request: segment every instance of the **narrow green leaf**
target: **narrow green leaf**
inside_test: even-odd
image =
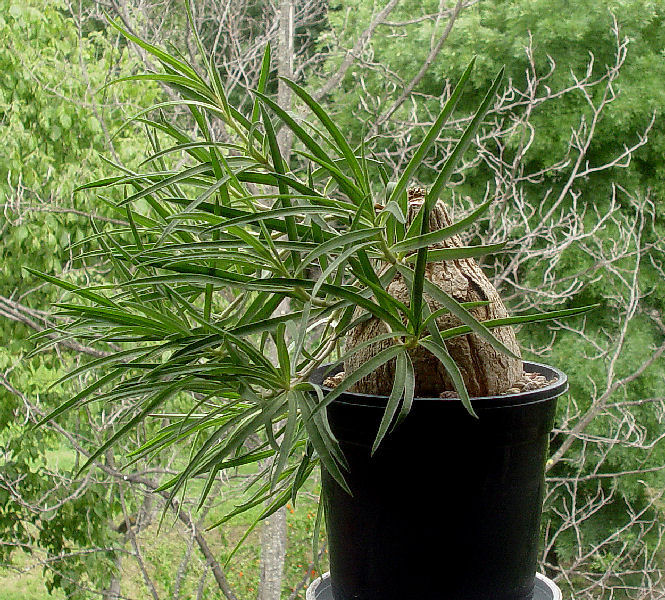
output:
[[[519,358],[490,332],[485,325],[480,322],[466,309],[457,301],[445,292],[425,278],[424,281],[424,292],[429,295],[437,302],[447,309],[461,321],[466,325],[470,327],[474,333],[489,343],[492,347],[508,356],[515,358]],[[398,271],[404,276],[407,283],[412,283],[413,279],[413,271],[407,267],[401,265],[397,265]]]
[[[452,175],[456,166],[471,142],[495,98],[499,87],[503,78],[504,68],[502,67],[491,86],[469,125],[466,129],[442,168],[430,190],[427,195],[426,204],[429,210],[433,207],[440,194]]]
[[[334,165],[334,161],[312,137],[291,116],[269,97],[259,92],[254,92],[285,124],[305,145],[313,154],[318,163],[326,168],[335,179],[343,190],[356,205],[364,198],[364,193],[348,178],[341,173]]]
[[[475,63],[475,56],[467,67],[444,107],[404,170],[390,196],[390,200],[398,201],[398,199],[405,190],[411,178],[422,162],[427,152],[433,144],[450,116],[454,110],[470,76]]]
[[[285,78],[281,78],[307,105],[318,118],[336,142],[341,154],[351,168],[358,183],[361,189],[368,190],[368,184],[358,161],[355,155],[344,136],[320,104],[315,101],[303,88],[294,82]]]
[[[405,331],[404,324],[393,315],[381,306],[362,296],[354,289],[344,286],[333,285],[324,283],[320,286],[320,290],[335,297],[347,300],[354,304],[363,308],[378,318],[386,323],[396,332]]]
[[[308,302],[304,304],[300,324],[296,332],[294,344],[293,357],[291,375],[295,375],[295,369],[303,349],[308,328],[312,304]],[[288,321],[291,323],[294,321]]]
[[[98,358],[94,359],[79,366],[71,370],[51,385],[49,389],[66,382],[88,371],[116,363],[122,363],[137,355],[146,354],[146,348],[133,348],[123,350]],[[160,348],[155,348],[150,350],[157,352]],[[170,344],[164,344],[161,349],[163,349]]]
[[[277,138],[270,118],[263,106],[260,106],[264,125],[275,172],[285,175],[285,162],[282,156]],[[278,187],[280,194],[281,203],[287,209],[292,207],[292,201],[288,193],[288,188],[284,180],[278,178]],[[287,215],[284,219],[289,240],[298,241],[298,236],[296,222],[293,215]],[[296,268],[300,262],[300,254],[294,251],[291,256]],[[258,108],[259,99],[255,98],[255,108]],[[264,90],[260,89],[261,93]]]
[[[319,165],[326,172],[328,176],[332,178],[338,186],[349,198],[357,207],[361,203],[363,198],[370,196],[359,188],[353,180],[345,175],[333,162],[329,162],[307,152],[299,150],[294,150],[294,152]],[[329,181],[326,191],[329,195],[332,191],[332,185]]]
[[[123,200],[120,204],[124,204],[136,201],[146,196],[152,195],[156,192],[164,188],[186,180],[192,176],[210,171],[213,166],[209,163],[205,164],[201,164],[186,168],[170,176],[165,177],[156,183],[142,189]],[[139,176],[142,180],[145,176]]]
[[[269,41],[265,48],[262,60],[257,89],[260,93],[265,93],[268,78],[270,70],[271,58],[271,47]],[[258,122],[260,106],[258,98],[256,98],[253,106],[251,118],[252,123],[256,123]]]
[[[353,372],[346,375],[344,379],[330,392],[326,396],[323,402],[319,403],[316,408],[316,412],[320,411],[336,399],[364,377],[368,375],[404,351],[404,346],[397,344],[385,349],[379,352],[363,364]]]
[[[492,328],[517,325],[528,323],[540,322],[584,314],[599,307],[600,303],[576,308],[558,310],[526,315],[521,315],[487,320],[483,321],[483,325],[488,328]],[[453,327],[441,332],[442,339],[450,339],[461,335],[465,335],[473,331],[471,327],[463,325],[461,326]]]
[[[131,327],[143,327],[162,331],[179,332],[183,330],[171,320],[166,319],[158,320],[146,318],[129,312],[120,308],[106,308],[64,303],[56,303],[55,306],[63,309],[66,314],[74,316],[79,316],[88,317],[114,324],[123,325]]]
[[[420,340],[419,344],[431,352],[444,366],[451,378],[455,388],[464,406],[471,415],[478,418],[473,408],[464,382],[459,368],[445,348],[445,346],[437,344],[432,341],[424,340]]]
[[[330,442],[326,442],[327,433],[319,428],[314,418],[314,412],[311,407],[305,394],[301,392],[296,392],[299,399],[299,404],[303,417],[303,421],[311,442],[315,449],[321,462],[328,472],[342,488],[350,494],[352,494],[350,489],[333,455],[329,446]]]
[[[395,423],[396,428],[406,417],[409,413],[412,407],[415,391],[415,374],[413,364],[407,351],[404,355],[405,357],[406,365],[404,387],[404,398],[400,410],[400,412]]]
[[[438,243],[462,231],[470,226],[478,220],[489,208],[493,200],[489,200],[481,205],[465,218],[449,226],[436,231],[430,232],[420,236],[409,235],[413,230],[410,228],[404,241],[394,245],[390,250],[394,252],[406,252],[429,246],[433,244]]]
[[[274,335],[273,336],[277,350],[279,364],[282,375],[287,381],[290,379],[291,369],[290,359],[285,337],[286,327],[284,322],[281,322],[277,327]]]
[[[380,223],[386,220],[390,214],[401,224],[406,224],[406,217],[398,203],[396,201],[390,200],[382,210],[378,214]]]
[[[61,288],[71,292],[77,295],[107,307],[117,308],[117,304],[105,297],[95,293],[85,288],[49,275],[28,267],[23,266],[25,270],[49,283],[53,284]]]
[[[35,428],[42,426],[45,423],[56,418],[60,415],[84,400],[88,399],[90,395],[107,384],[120,377],[124,371],[123,369],[114,369],[98,379],[78,393],[61,404],[55,409],[39,421],[35,426]]]
[[[307,475],[310,471],[310,466],[313,466],[313,463],[318,461],[312,460],[314,449],[312,444],[308,440],[305,443],[306,448],[295,475],[293,482],[291,493],[291,498],[295,507],[297,492],[305,482]]]
[[[350,258],[349,261],[353,273],[358,281],[369,288],[376,299],[378,304],[388,313],[401,322],[400,313],[407,317],[407,322],[411,322],[413,318],[412,311],[406,304],[387,293],[370,265],[364,269],[359,266],[359,262],[354,258]],[[375,276],[371,279],[365,275],[368,271]],[[365,252],[361,247],[356,254],[360,255]]]
[[[316,157],[326,163],[332,164],[333,160],[329,156],[317,142],[296,122],[294,118],[290,115],[269,97],[262,93],[255,91],[254,93],[282,120]]]
[[[113,19],[109,17],[108,20],[110,25],[119,31],[125,37],[133,42],[146,51],[154,56],[162,63],[169,66],[182,74],[195,81],[205,84],[191,65],[179,60],[155,46],[146,42],[133,34],[129,31],[120,25]]]
[[[212,231],[220,229],[228,229],[229,227],[250,224],[271,219],[279,219],[290,216],[319,214],[328,215],[337,215],[341,217],[346,217],[350,211],[343,209],[339,209],[323,206],[304,206],[294,206],[282,208],[271,209],[254,213],[250,213],[230,219],[217,225],[209,227],[207,231]]]
[[[275,465],[272,476],[271,485],[271,489],[275,489],[277,483],[288,461],[289,456],[293,449],[294,436],[296,431],[298,412],[298,407],[297,398],[292,394],[287,393],[288,412],[286,425],[284,429],[284,433]]]
[[[303,258],[300,269],[297,274],[305,267],[318,258],[325,255],[326,256],[335,252],[347,245],[354,245],[372,238],[377,238],[381,231],[378,227],[365,229],[354,230],[340,235],[336,235],[328,240],[322,243]]]
[[[395,333],[382,333],[384,334],[379,334],[369,339],[359,343],[345,352],[335,361],[335,365],[344,364],[348,359],[359,351],[371,345],[379,343],[383,341],[391,339],[397,341],[399,340]]]
[[[213,141],[198,141],[196,142],[188,142],[177,144],[161,150],[150,155],[139,163],[139,168],[149,163],[154,162],[170,154],[174,154],[179,152],[183,152],[188,154],[197,160],[197,162],[206,163],[212,160],[210,153],[208,149],[213,148],[225,148],[236,152],[242,151],[242,147],[236,144]],[[202,152],[193,153],[194,149]]]
[[[322,272],[313,288],[311,293],[313,297],[316,297],[322,285],[324,285],[328,277],[345,263],[353,255],[360,249],[373,245],[373,241],[362,243],[357,243],[347,249],[338,256],[330,263],[326,267]]]
[[[404,393],[406,380],[407,364],[406,351],[403,351],[397,355],[396,360],[394,379],[393,386],[384,411],[377,434],[372,446],[371,454],[374,455],[385,436],[392,421],[398,409],[400,400]]]
[[[423,322],[422,327],[426,328],[430,320],[436,319],[444,314],[449,314],[450,312],[447,308],[443,307],[430,313]],[[491,305],[490,301],[477,301],[473,302],[465,302],[459,303],[462,307],[468,310],[471,309]]]
[[[188,76],[165,73],[150,73],[148,74],[140,74],[122,77],[113,80],[101,87],[98,91],[102,91],[110,86],[125,82],[140,81],[152,81],[166,84],[167,86],[177,84],[178,89],[183,90],[189,89],[195,95],[200,98],[203,98],[209,101],[216,101],[215,97],[207,86],[202,84]]]
[[[177,393],[185,385],[186,380],[182,381],[177,381],[170,385],[164,390],[156,395],[132,418],[114,432],[112,436],[92,453],[84,464],[78,471],[79,474],[94,462],[97,458],[103,454],[132,429],[140,422],[144,420],[148,413],[152,411],[158,406]]]

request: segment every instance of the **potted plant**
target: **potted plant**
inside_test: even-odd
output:
[[[75,369],[68,378],[86,372],[103,373],[46,419],[89,402],[132,401],[115,433],[89,457],[88,466],[176,397],[189,399],[189,412],[165,417],[168,422],[132,454],[139,459],[187,439],[193,447],[188,464],[162,487],[178,495],[190,478],[203,478],[202,502],[220,471],[251,462],[262,466],[251,498],[234,513],[268,502],[264,518],[293,498],[320,462],[331,548],[332,581],[336,599],[432,598],[526,600],[533,590],[544,461],[556,398],[566,389],[565,375],[549,367],[522,362],[511,325],[579,314],[590,307],[511,317],[473,257],[503,250],[503,244],[466,246],[458,236],[490,207],[487,202],[462,219],[451,221],[441,197],[459,161],[472,142],[502,83],[500,72],[428,191],[411,187],[411,181],[454,110],[474,67],[471,63],[401,174],[390,173],[381,160],[350,144],[323,107],[295,82],[286,82],[315,118],[314,125],[295,118],[266,94],[271,52],[267,47],[250,111],[244,113],[230,102],[212,62],[201,72],[181,58],[157,48],[118,27],[122,33],[162,63],[163,71],[124,78],[159,82],[180,94],[181,100],[163,102],[134,116],[129,122],[145,124],[153,150],[136,170],[115,164],[116,175],[81,187],[122,191],[112,206],[127,225],[93,231],[98,250],[89,253],[113,266],[109,284],[81,286],[43,273],[40,277],[65,289],[75,300],[59,303],[60,334],[121,348]],[[275,130],[277,121],[298,139],[298,169],[283,159]],[[177,103],[189,110],[197,137],[165,118],[161,111]]]

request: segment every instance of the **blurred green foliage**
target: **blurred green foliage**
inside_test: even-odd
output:
[[[110,79],[132,70],[136,60],[117,38],[86,23],[80,31],[64,3],[58,0],[0,0],[0,247],[0,295],[41,310],[57,299],[57,294],[22,269],[26,264],[45,272],[59,271],[71,258],[66,247],[90,234],[89,214],[108,216],[108,210],[92,195],[72,195],[74,188],[94,174],[103,175],[105,167],[100,155],[114,153],[119,160],[131,162],[144,148],[131,128],[112,140],[111,136],[137,101],[159,91],[148,86],[98,90]],[[59,485],[74,474],[72,467],[49,470],[47,453],[62,446],[64,440],[45,429],[29,429],[21,399],[0,385],[0,446],[2,450],[2,474],[9,481],[20,481],[16,491],[29,506],[25,506],[3,488],[0,493],[0,538],[42,548],[51,557],[91,545],[105,547],[117,536],[108,526],[119,509],[110,499],[113,491],[91,481],[75,498],[52,511],[32,510],[29,505],[45,499],[43,506],[56,505],[82,481],[73,479],[71,490]],[[48,388],[63,374],[76,358],[47,352],[27,357],[36,344],[27,338],[34,332],[24,325],[4,318],[0,320],[0,374],[7,373],[12,386],[45,411],[63,402],[71,387]],[[113,554],[77,555],[70,560],[60,561],[56,570],[44,570],[47,588],[62,588],[72,598],[83,597],[77,583],[107,581],[112,569]],[[16,546],[0,545],[0,562],[7,562]],[[73,270],[73,278],[97,277],[96,270]],[[88,415],[81,413],[70,424],[85,428]]]

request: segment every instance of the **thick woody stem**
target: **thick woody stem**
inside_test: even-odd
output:
[[[507,391],[522,375],[522,361],[499,353],[487,342],[474,334],[449,339],[446,343],[447,349],[459,367],[469,392],[473,396],[494,395]],[[472,313],[480,321],[509,316],[507,311],[496,290],[475,260],[469,258],[436,262],[428,262],[425,267],[425,278],[459,302],[488,301],[488,305],[472,309]],[[421,346],[409,351],[416,375],[416,396],[438,396],[443,392],[455,389],[442,363]],[[358,382],[353,389],[358,392],[385,395],[390,393],[394,377],[394,362],[389,362]],[[387,331],[386,325],[375,317],[361,323],[348,334],[346,344],[348,350]],[[351,373],[383,349],[392,344],[391,339],[372,344],[351,356],[345,363],[345,373]],[[434,231],[451,225],[452,221],[443,203],[438,201],[428,216],[429,230]],[[406,304],[410,303],[410,290],[400,274],[387,287],[388,293]],[[493,330],[494,335],[519,357],[520,353],[512,327],[503,327]],[[424,189],[409,189],[409,221],[414,220],[425,194]],[[456,317],[447,313],[437,318],[437,326],[442,331],[461,324]],[[435,245],[437,249],[463,246],[460,236],[453,236]],[[421,297],[432,313],[442,307],[427,294]]]

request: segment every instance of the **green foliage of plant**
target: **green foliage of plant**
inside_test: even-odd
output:
[[[111,143],[108,131],[118,127],[137,92],[129,85],[121,93],[94,95],[110,76],[117,76],[119,65],[129,70],[134,67],[126,48],[117,48],[113,40],[93,30],[85,36],[67,16],[64,3],[54,0],[46,2],[17,2],[2,0],[0,12],[0,125],[4,140],[0,152],[0,202],[3,206],[0,227],[2,238],[0,257],[4,268],[0,278],[0,294],[7,296],[35,285],[35,279],[21,269],[28,255],[34,267],[49,271],[61,269],[69,257],[66,250],[70,243],[79,241],[87,234],[86,213],[104,214],[105,210],[92,195],[80,194],[72,206],[70,200],[73,190],[86,174],[104,172],[100,153],[107,152]],[[113,139],[113,149],[121,159],[131,161],[142,149],[132,138],[132,131],[128,130]],[[51,291],[45,290],[32,296],[36,305],[52,298]],[[141,94],[150,100],[157,91],[153,86],[142,86]],[[10,348],[12,354],[29,347],[13,344]],[[6,333],[10,323],[3,320],[1,327]]]
[[[465,65],[477,54],[478,60],[470,84],[466,107],[473,106],[475,96],[486,87],[501,66],[506,65],[506,76],[522,85],[529,65],[524,51],[530,36],[534,41],[534,60],[538,70],[548,70],[548,55],[562,67],[549,82],[554,90],[570,83],[570,69],[582,77],[589,51],[595,55],[595,71],[600,74],[613,60],[616,46],[611,30],[613,13],[617,19],[621,35],[630,37],[629,55],[622,73],[619,96],[611,112],[603,141],[595,150],[609,153],[648,121],[653,110],[663,110],[663,89],[659,84],[665,68],[661,53],[665,43],[662,25],[665,15],[661,2],[634,0],[605,2],[601,8],[592,0],[584,0],[573,5],[565,1],[518,0],[507,2],[489,0],[462,12],[436,60],[424,75],[416,91],[436,97],[441,93],[442,82],[460,77]],[[394,35],[389,27],[379,28],[372,40],[373,59],[387,71],[397,73],[406,81],[413,77],[429,52],[434,20],[428,20],[413,27],[407,36]],[[361,68],[350,70],[341,86],[333,92],[341,126],[359,140],[363,123],[377,118],[380,114],[366,114],[363,120],[356,111],[360,94],[383,99],[380,109],[384,109],[402,90],[391,88],[392,82],[382,71],[364,70],[366,90],[356,85]],[[571,126],[575,124],[583,107],[582,98],[568,98],[559,103],[549,103],[537,121],[537,151],[532,154],[543,158],[557,156],[568,140]],[[355,3],[343,2],[349,10],[330,11],[329,18],[335,34],[354,41],[368,21],[372,6],[359,0]],[[438,2],[400,2],[391,14],[390,21],[405,21],[417,14],[437,14]],[[326,73],[333,72],[341,58],[332,55],[327,64]],[[407,117],[412,105],[402,106],[402,116]],[[422,100],[415,98],[416,106],[422,105]]]
[[[78,286],[43,274],[44,279],[68,290],[79,301],[59,303],[62,330],[90,343],[98,339],[123,345],[125,349],[77,368],[62,381],[103,366],[105,375],[53,411],[45,420],[92,402],[134,401],[124,412],[124,424],[92,453],[84,468],[182,393],[192,396],[191,409],[178,415],[131,455],[136,460],[192,438],[193,447],[187,467],[160,488],[178,495],[191,477],[208,478],[199,496],[202,506],[219,471],[267,459],[247,501],[224,519],[269,501],[263,519],[294,498],[319,460],[344,488],[345,459],[327,423],[325,407],[361,378],[390,360],[396,360],[396,376],[374,447],[375,451],[395,418],[406,418],[414,393],[414,370],[407,351],[421,344],[443,362],[469,412],[474,412],[460,372],[443,341],[472,331],[502,352],[511,353],[490,332],[491,327],[579,314],[590,307],[479,323],[466,307],[424,278],[426,262],[482,254],[500,247],[446,249],[428,258],[428,246],[472,225],[482,211],[441,231],[428,232],[429,213],[492,106],[503,74],[497,76],[430,189],[412,226],[406,227],[407,186],[454,109],[474,68],[470,64],[432,127],[393,186],[384,163],[365,155],[364,144],[353,150],[326,110],[295,82],[286,82],[309,108],[317,123],[296,120],[264,93],[271,56],[267,47],[252,114],[245,114],[228,102],[217,69],[209,61],[204,75],[184,59],[157,48],[115,25],[122,33],[160,62],[164,73],[132,76],[123,81],[160,81],[180,94],[202,136],[191,137],[165,120],[149,118],[147,108],[136,116],[149,127],[153,153],[146,157],[141,168],[85,185],[80,189],[121,188],[125,192],[115,211],[127,218],[128,226],[97,233],[101,248],[86,255],[112,260],[114,282],[99,286]],[[373,357],[326,395],[309,379],[316,368],[333,358],[339,342],[351,327],[372,315],[383,322],[392,345]],[[294,133],[307,169],[292,171],[281,154],[273,118]],[[422,300],[425,292],[461,321],[461,326],[440,332]],[[409,307],[388,294],[385,288],[398,272],[412,291]],[[216,142],[209,123],[221,120],[231,142]],[[231,303],[223,308],[215,299],[223,289]],[[258,433],[261,443],[250,450],[246,442]],[[276,311],[286,299],[291,309],[284,314]],[[165,147],[157,132],[171,136]],[[172,103],[151,106],[151,114]]]

